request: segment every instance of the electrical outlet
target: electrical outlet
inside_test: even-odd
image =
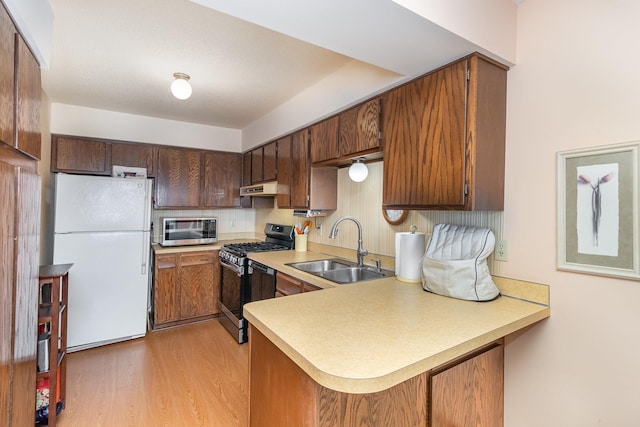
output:
[[[494,253],[494,260],[498,261],[502,261],[506,262],[508,257],[508,245],[506,240],[498,240],[496,243]]]
[[[232,229],[235,228],[236,228],[236,221],[237,220],[233,219],[231,220],[231,224],[230,224]]]

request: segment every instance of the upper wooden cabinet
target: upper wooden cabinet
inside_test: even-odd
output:
[[[33,158],[39,159],[41,155],[40,109],[41,101],[41,77],[39,65],[22,38],[17,31],[5,9],[0,4],[0,141],[15,148]]]
[[[338,143],[339,116],[333,116],[333,117],[315,124],[310,127],[310,154],[311,162],[314,164],[330,160],[334,160],[340,158],[340,149]]]
[[[290,203],[289,207],[294,208],[307,208],[309,200],[309,172],[310,168],[309,159],[309,129],[304,129],[297,132],[292,135],[291,152],[291,166],[290,189]]]
[[[507,68],[478,54],[474,54],[428,74],[382,95],[382,119],[384,151],[383,182],[383,208],[479,210],[503,210],[506,103],[506,80]]]
[[[291,171],[292,167],[291,154],[291,144],[292,138],[290,135],[278,140],[278,145],[277,168],[278,172],[277,177],[279,194],[277,196],[277,204],[279,208],[289,208],[291,205],[291,200],[290,196],[291,192]]]
[[[263,175],[262,177],[263,181],[273,181],[277,179],[277,141],[275,141],[263,146]]]
[[[311,126],[310,131],[311,143],[310,141],[311,163],[318,166],[344,166],[350,164],[353,157],[364,157],[370,159],[382,158],[380,142],[380,98],[374,98],[364,103],[344,111],[337,115]]]
[[[16,124],[16,148],[22,152],[36,159],[40,159],[41,155],[41,140],[40,117],[41,95],[41,75],[38,63],[21,37],[17,33],[15,37],[16,51],[16,85],[17,89]]]
[[[0,105],[0,141],[10,146],[13,146],[14,136],[14,36],[16,32],[15,28],[9,16],[2,5],[0,3]]]
[[[251,177],[251,172],[252,172],[251,168],[252,164],[251,165],[252,159],[251,152],[247,152],[242,155],[242,185],[245,186],[251,185],[252,182]]]
[[[159,147],[158,152],[158,167],[156,181],[156,193],[155,208],[187,208],[200,206],[201,186],[202,154],[201,150],[196,150],[177,148],[169,148]]]
[[[380,152],[380,129],[379,125],[380,115],[380,98],[375,98],[365,103],[340,113],[339,140],[340,153],[341,157],[352,157],[356,155],[366,155],[371,153]]]
[[[146,168],[148,177],[155,177],[155,208],[217,208],[242,207],[239,190],[243,177],[243,154],[165,146],[159,145],[52,134],[51,171],[95,175],[112,175],[112,165]]]
[[[52,135],[51,164],[51,172],[58,172],[85,173],[89,174],[110,175],[109,167],[110,163],[109,153],[107,149],[107,142],[99,140],[59,135]]]
[[[241,207],[240,189],[242,177],[239,172],[242,168],[243,156],[239,153],[217,152],[204,152],[203,177],[202,207]]]
[[[96,175],[111,175],[113,165],[117,165],[133,167],[144,167],[147,171],[147,175],[151,177],[155,176],[155,168],[157,149],[156,145],[148,144],[134,143],[54,134],[52,138],[51,163],[51,172],[57,172],[76,173]]]
[[[111,152],[111,166],[116,165],[131,167],[142,167],[147,169],[147,176],[151,177],[155,176],[155,162],[157,150],[156,146],[149,144],[110,142]]]
[[[278,151],[278,182],[280,194],[278,196],[278,208],[285,208],[319,210],[335,210],[337,206],[337,169],[328,167],[317,168],[310,165],[309,154],[309,134],[310,130],[306,128],[279,140]]]
[[[251,184],[269,181],[273,181],[277,179],[277,141],[272,142],[254,149],[250,151],[251,161]]]

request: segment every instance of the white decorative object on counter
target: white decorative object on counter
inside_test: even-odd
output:
[[[422,281],[424,290],[438,294],[466,300],[481,301],[487,301],[495,298],[501,294],[491,277],[486,260],[493,251],[495,244],[495,237],[491,229],[451,225],[452,224],[437,224],[434,228],[428,243],[422,263]]]
[[[421,279],[421,260],[425,252],[425,233],[407,232],[398,232],[395,237],[395,272],[398,280],[413,283],[420,283]]]

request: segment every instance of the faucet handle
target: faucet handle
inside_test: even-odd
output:
[[[381,263],[380,259],[373,259],[372,257],[371,261],[375,262],[375,266],[377,270],[381,270]]]

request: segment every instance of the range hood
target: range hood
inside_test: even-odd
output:
[[[272,182],[267,182],[246,186],[240,188],[240,196],[276,196],[278,193],[278,185],[277,181],[270,181]]]
[[[327,210],[294,210],[293,215],[293,216],[298,217],[312,218],[313,217],[322,217],[327,216],[328,212]]]

